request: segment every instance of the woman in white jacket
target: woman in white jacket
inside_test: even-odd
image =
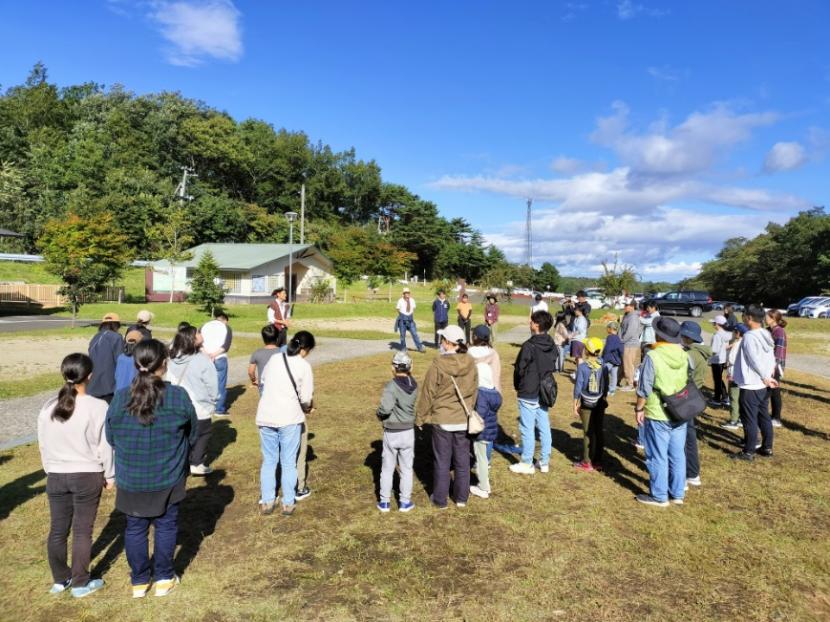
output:
[[[313,400],[313,374],[311,366],[305,359],[315,346],[315,338],[307,331],[300,331],[294,335],[288,344],[286,353],[273,356],[264,368],[262,380],[265,388],[257,409],[256,423],[259,428],[263,460],[260,473],[261,495],[259,503],[261,513],[267,515],[273,512],[276,500],[276,467],[281,464],[282,514],[287,517],[293,514],[295,507],[297,479],[297,457],[307,413],[311,411]]]
[[[212,418],[219,395],[218,379],[215,368],[209,357],[200,351],[202,338],[196,327],[189,325],[180,328],[173,340],[165,379],[172,384],[180,386],[187,392],[192,402],[198,418],[198,434],[197,439],[190,452],[190,474],[202,476],[212,473],[212,468],[205,464],[207,448],[211,436]]]

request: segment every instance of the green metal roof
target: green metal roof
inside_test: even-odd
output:
[[[191,268],[196,267],[203,253],[210,250],[221,270],[250,270],[262,265],[288,256],[291,247],[287,244],[247,243],[206,243],[193,248],[189,249],[193,256],[190,260],[175,265]],[[293,249],[294,258],[299,258],[315,254],[325,257],[312,245],[304,245],[294,244]],[[159,265],[169,264],[165,260],[153,263]]]

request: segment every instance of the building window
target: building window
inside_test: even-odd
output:
[[[227,272],[221,272],[220,277],[223,281],[226,292],[233,294],[241,294],[241,276],[239,273]]]

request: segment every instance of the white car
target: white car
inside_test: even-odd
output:
[[[811,318],[819,318],[824,313],[830,311],[830,297],[821,297],[800,308],[800,317]]]

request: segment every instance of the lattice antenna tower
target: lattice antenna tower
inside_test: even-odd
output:
[[[532,207],[533,199],[528,197],[527,202],[526,231],[526,262],[529,267],[532,267],[533,262],[532,241]]]

